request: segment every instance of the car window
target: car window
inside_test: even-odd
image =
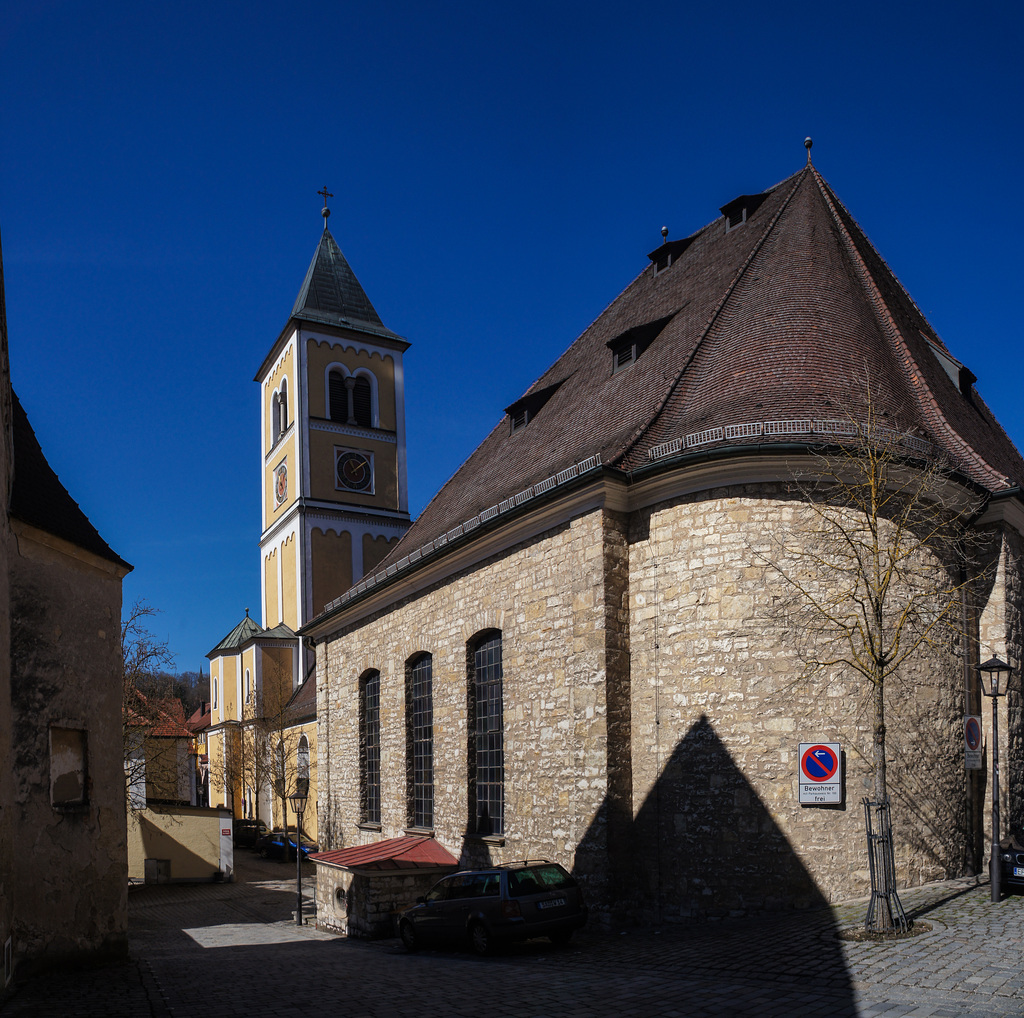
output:
[[[500,886],[500,875],[496,873],[483,873],[473,875],[463,893],[465,897],[492,897],[498,895]]]
[[[425,901],[443,901],[448,897],[448,893],[453,881],[462,878],[452,877],[444,879],[436,884],[431,889],[425,897]]]
[[[558,864],[542,865],[509,872],[509,895],[515,897],[523,896],[577,886],[575,880]]]

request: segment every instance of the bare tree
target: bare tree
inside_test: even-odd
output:
[[[121,642],[123,677],[123,733],[127,799],[129,811],[135,811],[146,806],[146,733],[164,717],[158,699],[146,695],[142,689],[153,676],[174,662],[166,641],[162,642],[149,631],[146,622],[160,612],[143,600],[136,600],[123,618],[121,630]]]
[[[869,389],[865,419],[836,422],[836,444],[822,451],[794,482],[793,490],[807,508],[807,525],[777,539],[776,553],[767,564],[781,577],[786,594],[776,606],[797,635],[804,680],[816,674],[857,673],[864,681],[871,702],[873,798],[888,814],[887,731],[887,688],[918,656],[963,653],[962,607],[971,582],[972,524],[982,501],[966,483],[957,481],[955,468],[924,441],[895,431],[877,418]],[[895,880],[884,881],[885,908],[873,919],[874,889],[869,921],[875,929],[892,929]]]

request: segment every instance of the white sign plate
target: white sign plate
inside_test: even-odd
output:
[[[798,767],[799,801],[800,805],[826,805],[842,803],[842,757],[840,744],[826,743],[801,743],[799,747]]]

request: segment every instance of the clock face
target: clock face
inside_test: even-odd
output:
[[[339,454],[337,461],[337,487],[354,491],[370,491],[372,484],[372,466],[367,456],[353,451],[347,451]]]
[[[274,471],[275,505],[279,506],[287,500],[288,489],[287,470],[286,462],[282,462]]]

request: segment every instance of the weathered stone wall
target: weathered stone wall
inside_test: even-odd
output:
[[[15,953],[31,965],[86,953],[123,954],[127,948],[127,864],[125,790],[121,714],[122,685],[119,644],[122,570],[21,525],[15,529],[11,554],[11,633],[14,769],[14,807],[18,842],[15,858]],[[86,802],[80,805],[52,806],[51,727],[83,732],[87,758]]]
[[[873,688],[845,666],[830,666],[807,678],[808,633],[794,628],[783,573],[809,567],[793,548],[805,545],[816,526],[813,512],[783,485],[703,492],[627,516],[595,510],[337,634],[318,648],[321,774],[329,775],[319,805],[322,849],[394,838],[408,826],[404,663],[423,650],[433,655],[435,836],[466,865],[546,856],[574,869],[583,882],[596,919],[668,920],[817,903],[864,894],[869,890],[862,799],[873,795]],[[964,701],[963,641],[946,633],[886,680],[888,787],[892,798],[898,878],[902,886],[966,872],[971,839],[961,729]],[[466,647],[476,633],[491,628],[502,630],[504,657],[506,817],[503,839],[468,837]],[[370,668],[381,671],[382,823],[360,826],[358,679]],[[836,807],[801,807],[797,799],[800,742],[839,742],[844,750],[845,802]],[[1019,582],[1020,563],[1006,566],[1016,579],[988,592],[992,600]],[[1004,613],[1019,634],[1019,607]]]
[[[995,574],[990,593],[980,614],[978,629],[978,659],[982,662],[996,655],[1014,668],[1009,695],[999,698],[1000,817],[1002,838],[1014,831],[1020,835],[1024,822],[1024,784],[1016,778],[1024,772],[1024,719],[1021,690],[1024,679],[1024,634],[1021,629],[1024,610],[1024,543],[1019,533],[1007,526],[999,529]],[[980,783],[983,847],[983,860],[987,860],[991,851],[993,767],[992,738],[992,698],[980,696],[978,708],[981,714],[986,746],[984,780]]]
[[[398,836],[408,827],[405,691],[405,662],[423,651],[433,655],[434,827],[435,837],[465,865],[543,857],[583,868],[595,902],[605,902],[605,823],[608,771],[606,668],[607,643],[617,644],[617,672],[625,675],[622,593],[605,591],[605,530],[615,526],[596,510],[407,601],[318,647],[319,743],[321,775],[329,775],[320,797],[321,851]],[[504,837],[484,839],[468,836],[467,647],[477,633],[494,628],[502,633],[504,694],[505,824]],[[358,680],[370,668],[381,673],[381,739],[382,815],[379,829],[360,827]],[[611,556],[624,584],[624,542]],[[596,821],[600,831],[587,837],[586,860],[577,858],[577,848]],[[619,706],[619,723],[628,741],[628,718]],[[617,622],[614,634],[608,628],[609,617]]]
[[[787,537],[804,542],[816,523],[811,511],[784,490],[761,487],[753,491],[713,491],[637,515],[633,523],[630,575],[633,723],[633,766],[640,906],[666,919],[792,905],[863,894],[869,890],[861,799],[872,794],[872,688],[856,674],[835,666],[803,680],[802,636],[778,607],[788,595],[782,572],[804,570],[803,581],[813,583],[804,560],[786,558]],[[905,884],[938,878],[962,869],[965,801],[959,726],[963,703],[959,667],[951,647],[921,657],[890,680],[887,688],[889,785],[892,798],[899,880]],[[798,805],[798,743],[839,742],[845,757],[845,806],[813,809]]]
[[[331,865],[318,863],[316,891],[317,909],[317,927],[352,937],[370,939],[391,937],[396,934],[395,921],[399,913],[415,904],[418,897],[424,895],[447,870],[424,870],[416,873],[388,874],[355,874]]]

